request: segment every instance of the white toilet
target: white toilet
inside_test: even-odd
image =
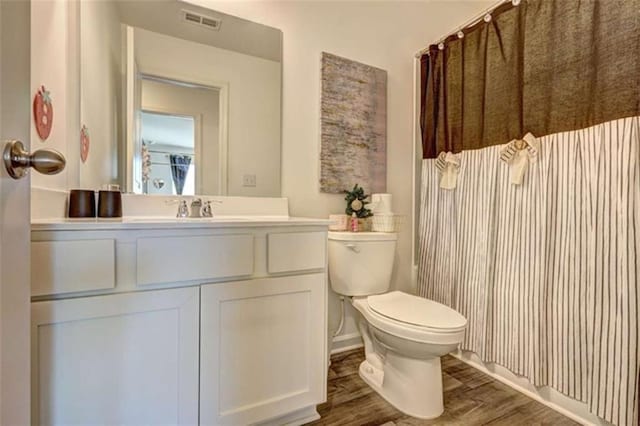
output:
[[[363,380],[397,409],[411,416],[426,419],[438,417],[444,411],[440,357],[456,349],[463,337],[467,322],[466,318],[451,308],[433,301],[398,291],[388,292],[390,283],[397,238],[396,233],[360,232],[329,232],[329,275],[332,288],[338,294],[350,297],[353,305],[362,315],[360,330],[364,340],[366,359],[360,366],[359,373]]]

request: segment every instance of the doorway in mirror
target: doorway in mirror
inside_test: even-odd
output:
[[[196,167],[195,156],[196,135],[195,128],[196,117],[143,110],[141,116],[142,159],[143,163],[142,170],[143,193],[148,194],[175,195],[196,195],[195,174]]]
[[[149,194],[182,195],[207,194],[221,194],[222,183],[220,179],[222,164],[220,133],[220,92],[218,88],[144,75],[139,75],[139,84],[141,92],[138,118],[139,140],[134,143],[142,151],[140,155],[134,155],[133,162],[143,162],[140,166],[134,164],[134,169],[141,172],[142,193]]]

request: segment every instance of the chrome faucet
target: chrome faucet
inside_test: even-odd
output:
[[[201,213],[202,207],[202,201],[200,198],[196,198],[192,200],[191,205],[191,212],[189,216],[191,218],[197,218],[202,217]]]
[[[200,217],[211,218],[214,216],[213,211],[212,204],[222,204],[222,201],[214,200],[206,200],[203,205],[203,202],[201,198],[192,198],[190,209],[185,199],[173,199],[165,201],[166,205],[179,203],[176,217],[181,218],[202,218]]]

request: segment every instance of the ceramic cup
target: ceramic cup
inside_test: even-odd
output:
[[[73,189],[69,192],[68,215],[69,218],[91,218],[96,217],[96,208],[95,191],[91,190]]]
[[[120,191],[104,190],[99,190],[98,207],[98,217],[103,218],[118,218],[122,217],[122,199]]]

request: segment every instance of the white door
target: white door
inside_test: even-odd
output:
[[[11,179],[5,171],[4,166],[0,165],[0,379],[0,425],[30,425],[29,334],[30,263],[29,259],[30,227],[29,197],[30,181],[28,177],[18,180]],[[30,121],[30,1],[0,1],[0,142],[0,149],[4,148],[4,141],[11,139],[21,139],[29,148]]]
[[[32,309],[32,372],[33,402],[32,413],[33,425],[85,425],[90,424],[119,425],[193,425],[198,423],[199,301],[199,287],[182,288],[39,302],[34,302]]]

